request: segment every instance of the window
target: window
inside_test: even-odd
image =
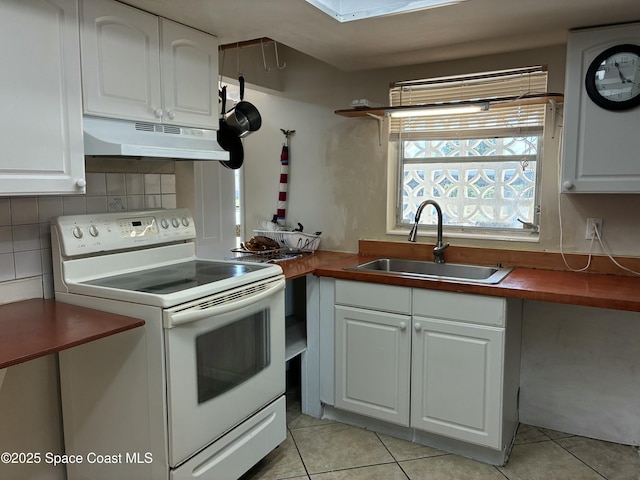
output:
[[[443,223],[450,232],[462,232],[493,236],[537,233],[538,200],[545,104],[530,97],[546,94],[547,72],[541,66],[525,69],[486,73],[478,75],[396,83],[390,90],[392,107],[440,103],[489,101],[489,109],[472,113],[439,113],[435,115],[392,118],[390,122],[390,140],[396,147],[398,154],[396,217],[396,228],[409,228],[422,201],[432,199],[439,203],[443,212]],[[423,211],[420,223],[430,225],[438,223],[435,209],[428,208]]]

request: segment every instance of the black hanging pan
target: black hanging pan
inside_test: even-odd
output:
[[[220,162],[226,167],[232,169],[237,169],[242,166],[244,154],[242,142],[236,130],[226,123],[224,116],[226,105],[226,86],[223,86],[220,91],[220,95],[222,104],[222,110],[221,117],[219,121],[219,129],[217,133],[217,140],[221,147],[230,154],[230,160]]]

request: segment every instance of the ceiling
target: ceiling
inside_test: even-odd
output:
[[[266,37],[270,38],[345,71],[351,71],[395,67],[530,49],[565,43],[568,30],[581,27],[636,21],[640,21],[640,0],[466,0],[460,3],[425,10],[341,23],[303,0],[122,0],[129,4],[216,35],[222,45]]]

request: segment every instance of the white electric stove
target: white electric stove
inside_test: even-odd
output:
[[[195,226],[189,210],[177,209],[92,215],[65,216],[52,219],[52,246],[56,300],[144,319],[146,326],[60,352],[60,365],[66,454],[88,456],[90,452],[121,460],[107,464],[86,461],[67,465],[68,479],[236,479],[285,439],[284,278],[278,265],[202,259],[195,257]]]

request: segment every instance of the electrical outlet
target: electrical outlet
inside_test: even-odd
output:
[[[585,239],[590,240],[593,238],[598,238],[595,236],[594,227],[598,232],[601,238],[602,236],[602,218],[587,218],[586,226]]]

